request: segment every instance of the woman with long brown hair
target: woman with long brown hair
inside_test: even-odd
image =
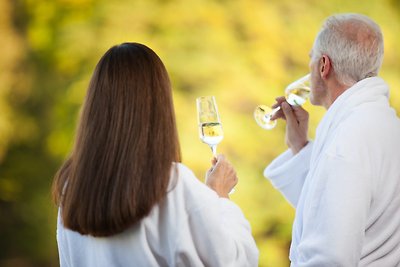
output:
[[[93,74],[82,110],[73,151],[56,174],[53,185],[53,195],[59,209],[57,236],[61,266],[238,266],[258,266],[258,252],[248,223],[238,206],[229,200],[228,194],[237,182],[236,174],[231,164],[221,155],[214,159],[206,178],[207,187],[197,179],[190,170],[180,162],[180,150],[173,106],[171,87],[167,71],[158,56],[147,46],[136,43],[126,43],[110,48],[98,63]]]

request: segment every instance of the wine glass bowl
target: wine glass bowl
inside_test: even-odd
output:
[[[310,74],[308,74],[293,82],[286,87],[285,92],[286,99],[289,104],[293,106],[299,106],[304,104],[308,98],[311,90],[310,87]]]
[[[199,136],[201,141],[209,145],[212,151],[214,156],[216,156],[216,146],[222,141],[223,137],[223,131],[216,103],[215,96],[203,96],[196,99],[198,119],[199,131]]]

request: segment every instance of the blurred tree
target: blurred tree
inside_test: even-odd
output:
[[[398,0],[367,0],[364,5],[342,0],[329,1],[247,0],[224,1],[220,0],[122,0],[117,2],[102,0],[1,0],[0,28],[2,33],[0,72],[0,266],[56,266],[58,262],[55,237],[56,208],[51,200],[49,192],[53,175],[71,149],[78,112],[84,97],[89,78],[99,57],[112,45],[126,41],[142,42],[153,48],[161,57],[169,71],[174,89],[174,97],[184,161],[202,179],[211,155],[208,147],[198,140],[196,123],[195,98],[200,95],[212,94],[216,96],[226,136],[219,148],[236,165],[240,182],[232,199],[239,204],[250,221],[260,252],[260,266],[288,266],[288,253],[294,211],[283,198],[261,175],[266,164],[285,149],[284,138],[284,123],[280,122],[276,129],[268,132],[261,129],[254,123],[252,116],[253,109],[258,103],[272,104],[287,83],[308,71],[308,53],[323,19],[333,13],[353,11],[369,15],[381,25],[385,36],[385,57],[382,75],[392,87],[391,102],[399,112],[400,98],[399,55],[397,51],[400,26]],[[320,108],[305,104],[311,115],[311,138],[324,111]]]
[[[65,100],[66,89],[71,81],[80,77],[90,54],[74,56],[71,52],[67,58],[62,43],[67,37],[63,32],[69,23],[76,23],[81,11],[81,19],[85,20],[93,5],[91,1],[85,4],[81,1],[66,3],[69,1],[25,1],[1,1],[6,15],[0,25],[7,30],[6,49],[1,51],[8,60],[4,62],[6,71],[1,74],[7,77],[2,78],[2,100],[8,104],[0,107],[8,112],[1,116],[1,121],[7,122],[5,130],[0,133],[6,137],[1,141],[0,151],[6,151],[6,157],[1,161],[0,176],[0,266],[48,266],[57,264],[56,245],[54,237],[55,230],[54,207],[51,202],[49,189],[51,184],[51,179],[67,149],[61,149],[69,146],[78,106]],[[59,129],[62,124],[63,139],[57,139],[58,143],[51,140],[52,134]]]

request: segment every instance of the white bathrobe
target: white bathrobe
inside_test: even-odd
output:
[[[295,156],[288,150],[278,157],[265,169],[264,174],[297,210],[293,227],[290,257],[293,266],[313,266],[317,267],[340,266],[370,266],[383,267],[400,266],[400,121],[388,102],[388,87],[381,78],[375,77],[362,80],[347,90],[331,105],[317,129],[315,141],[311,141]]]
[[[61,267],[166,267],[199,267],[203,266],[222,267],[254,267],[258,265],[258,250],[251,234],[250,225],[237,205],[225,198],[221,198],[212,190],[199,181],[189,169],[182,164],[177,164],[178,175],[172,171],[169,193],[164,201],[154,207],[148,216],[124,232],[114,236],[103,238],[98,238],[80,234],[65,228],[59,212],[57,230],[57,240]]]

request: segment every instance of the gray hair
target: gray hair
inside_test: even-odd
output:
[[[369,77],[377,76],[383,60],[383,54],[384,50],[383,43],[383,37],[380,28],[376,23],[366,16],[358,14],[352,14],[339,14],[328,17],[322,27],[315,40],[312,53],[312,60],[318,60],[323,54],[328,56],[331,60],[333,68],[339,82],[345,85],[350,86],[363,79]]]

